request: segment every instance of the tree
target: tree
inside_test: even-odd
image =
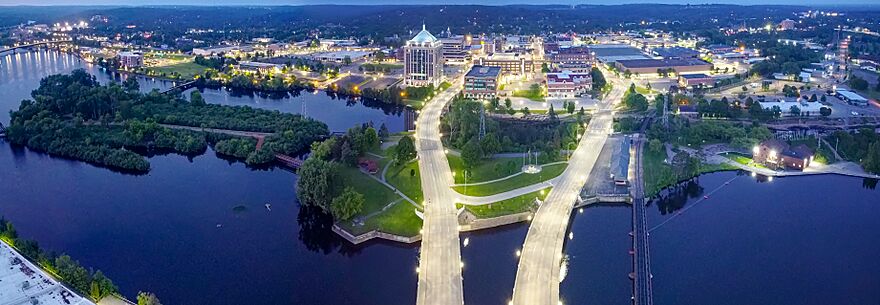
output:
[[[566,106],[566,109],[569,114],[573,114],[576,110],[576,106],[574,102],[568,102]]]
[[[505,98],[505,108],[510,109],[512,109],[512,102],[510,98]]]
[[[828,107],[821,107],[820,109],[820,113],[823,117],[827,117],[831,115],[832,111],[832,109]]]
[[[528,107],[525,107],[521,109],[521,113],[522,112],[524,116],[526,116],[530,115],[530,111]]]
[[[680,151],[673,157],[672,164],[673,170],[679,180],[689,178],[695,175],[699,169],[700,162],[699,159],[691,157],[687,152]]]
[[[402,137],[399,141],[395,148],[394,153],[395,162],[399,165],[400,164],[404,164],[414,159],[417,155],[414,144],[413,139],[408,135]]]
[[[139,292],[137,296],[137,305],[162,305],[158,298],[153,293],[145,292]]]
[[[483,155],[482,149],[476,137],[474,137],[464,145],[462,149],[461,156],[462,161],[465,167],[469,169],[472,168],[478,164]]]
[[[68,255],[62,255],[55,259],[55,265],[59,276],[64,279],[64,281],[68,283],[77,290],[83,292],[89,291],[91,280],[89,273],[86,269],[79,265],[79,263],[73,260]]]
[[[139,84],[136,77],[131,76],[131,77],[126,78],[126,79],[122,84],[126,91],[134,93],[135,92],[139,92],[140,88]]]
[[[206,102],[199,91],[195,90],[191,92],[190,97],[190,103],[196,106],[202,106],[206,105]]]
[[[363,140],[366,150],[377,148],[379,144],[379,137],[377,131],[372,127],[367,127],[363,133]]]
[[[855,90],[860,90],[860,91],[868,89],[869,85],[867,81],[857,76],[853,75],[849,80],[848,82],[851,88]]]
[[[558,118],[553,106],[552,103],[551,103],[548,110],[548,115],[551,120],[557,120]]]
[[[662,151],[663,147],[662,143],[657,139],[653,139],[649,141],[649,150],[651,151],[658,152]]]
[[[791,115],[794,116],[800,116],[800,108],[795,105],[792,105],[789,110]]]
[[[606,81],[602,72],[596,67],[591,68],[592,88],[594,91],[598,91],[602,89],[606,85]]]
[[[340,195],[333,199],[330,207],[331,209],[331,213],[336,220],[348,220],[356,214],[361,212],[365,200],[364,195],[358,192],[352,187],[348,185]]]
[[[303,205],[320,207],[323,211],[328,212],[335,182],[336,163],[315,158],[309,157],[302,165],[298,171],[299,177],[297,181],[297,197]]]
[[[346,65],[350,65],[352,62],[352,60],[350,56],[345,56],[343,59],[343,64]]]
[[[827,97],[826,95],[822,95],[820,99],[821,102],[825,102],[827,101]]]
[[[380,139],[384,139],[388,137],[390,134],[390,133],[384,122],[383,122],[380,127],[379,132],[378,130],[378,135]]]

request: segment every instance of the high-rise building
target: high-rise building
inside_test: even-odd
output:
[[[425,86],[432,84],[436,87],[442,82],[443,76],[443,66],[444,62],[442,54],[442,50],[443,46],[442,42],[425,29],[423,24],[423,29],[414,37],[408,41],[404,47],[404,70],[405,84],[411,86]]]

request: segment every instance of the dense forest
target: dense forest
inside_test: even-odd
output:
[[[67,75],[52,75],[41,80],[40,86],[32,92],[33,100],[23,100],[17,111],[11,112],[11,123],[7,130],[9,140],[13,143],[27,146],[31,149],[108,167],[138,172],[149,171],[149,162],[135,151],[161,150],[193,155],[204,152],[209,142],[224,141],[219,153],[229,152],[229,139],[199,131],[172,127],[171,125],[201,128],[211,128],[270,133],[261,151],[250,148],[245,157],[242,153],[227,153],[240,158],[246,158],[249,164],[264,164],[272,161],[275,153],[295,154],[307,148],[313,142],[326,136],[329,132],[325,124],[297,115],[244,107],[223,106],[205,103],[197,91],[192,92],[189,102],[178,94],[162,94],[155,90],[145,94],[140,92],[134,77],[121,84],[100,85],[93,76],[82,70],[76,70]],[[234,144],[242,146],[240,140]]]

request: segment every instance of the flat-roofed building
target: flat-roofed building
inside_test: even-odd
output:
[[[592,50],[585,46],[579,46],[575,47],[560,47],[555,50],[550,52],[547,56],[553,64],[559,65],[564,64],[589,64],[593,62]]]
[[[712,70],[712,64],[699,59],[692,58],[690,59],[662,59],[664,60],[652,59],[618,60],[615,64],[620,71],[628,71],[633,74],[637,73],[644,74],[657,74],[658,69],[671,69],[678,73],[707,73]]]
[[[252,72],[266,73],[271,72],[276,72],[280,70],[279,65],[270,63],[257,62],[247,61],[242,61],[238,63],[238,69],[243,71]]]
[[[143,56],[141,53],[133,52],[119,52],[116,56],[121,66],[128,68],[135,68],[143,66]]]
[[[592,79],[590,73],[578,73],[567,71],[559,73],[546,73],[548,96],[556,98],[571,98],[576,97],[590,90],[592,83]]]
[[[494,53],[487,57],[479,58],[478,65],[500,67],[503,74],[517,76],[524,75],[528,75],[536,71],[535,62],[530,55],[517,53]]]
[[[695,58],[699,56],[700,52],[693,49],[681,47],[669,47],[667,48],[656,48],[652,50],[652,53],[665,59],[678,59]]]
[[[442,42],[425,29],[424,24],[422,29],[418,34],[408,41],[404,47],[404,72],[405,84],[411,86],[426,86],[430,84],[436,87],[439,86],[443,78],[443,71]]]
[[[500,78],[502,72],[500,67],[474,65],[471,69],[465,76],[465,79],[463,92],[465,97],[473,99],[491,99],[496,97]]]
[[[340,63],[344,63],[347,57],[351,61],[355,61],[364,60],[368,58],[372,55],[372,52],[364,51],[332,51],[330,52],[326,52],[316,53],[310,56],[312,58],[316,60],[328,62]]]
[[[818,102],[810,102],[804,99],[786,98],[780,98],[775,101],[759,102],[762,108],[766,110],[771,109],[775,106],[779,108],[782,116],[786,117],[797,116],[819,116],[822,108],[828,107]],[[793,107],[797,107],[797,112],[792,112]]]
[[[192,52],[193,55],[212,56],[223,54],[233,54],[245,52],[249,52],[253,51],[253,47],[249,46],[221,46],[223,47],[201,48],[194,48]]]
[[[681,87],[694,88],[698,88],[703,87],[707,88],[710,87],[714,87],[715,83],[715,79],[710,76],[705,74],[700,73],[698,74],[679,74],[679,84]]]
[[[868,106],[868,100],[860,95],[854,92],[847,90],[842,89],[838,89],[836,92],[836,96],[849,104],[853,105],[862,106]]]
[[[442,45],[442,52],[443,58],[446,64],[466,64],[469,58],[470,45],[468,44],[465,36],[460,35],[458,36],[440,38]]]

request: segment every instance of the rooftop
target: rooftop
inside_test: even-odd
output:
[[[438,42],[439,40],[433,35],[428,31],[426,29],[425,25],[423,25],[423,29],[415,36],[408,42],[423,44],[429,43],[427,44]]]
[[[474,65],[471,69],[466,75],[466,77],[498,77],[501,72],[501,67],[486,66]]]
[[[632,60],[620,60],[617,62],[627,68],[655,68],[690,66],[710,65],[710,63],[697,59],[682,59],[684,60],[668,59],[661,60],[653,59],[636,59]]]
[[[696,79],[711,78],[711,77],[705,74],[699,73],[697,74],[681,74],[680,77],[686,79]]]
[[[0,242],[0,280],[0,300],[5,304],[19,305],[30,304],[53,305],[95,305],[92,302],[73,293],[33,264],[11,249],[7,244]]]
[[[652,51],[656,54],[664,58],[682,58],[697,57],[700,53],[693,49],[681,47],[671,47],[667,48],[656,48]]]

